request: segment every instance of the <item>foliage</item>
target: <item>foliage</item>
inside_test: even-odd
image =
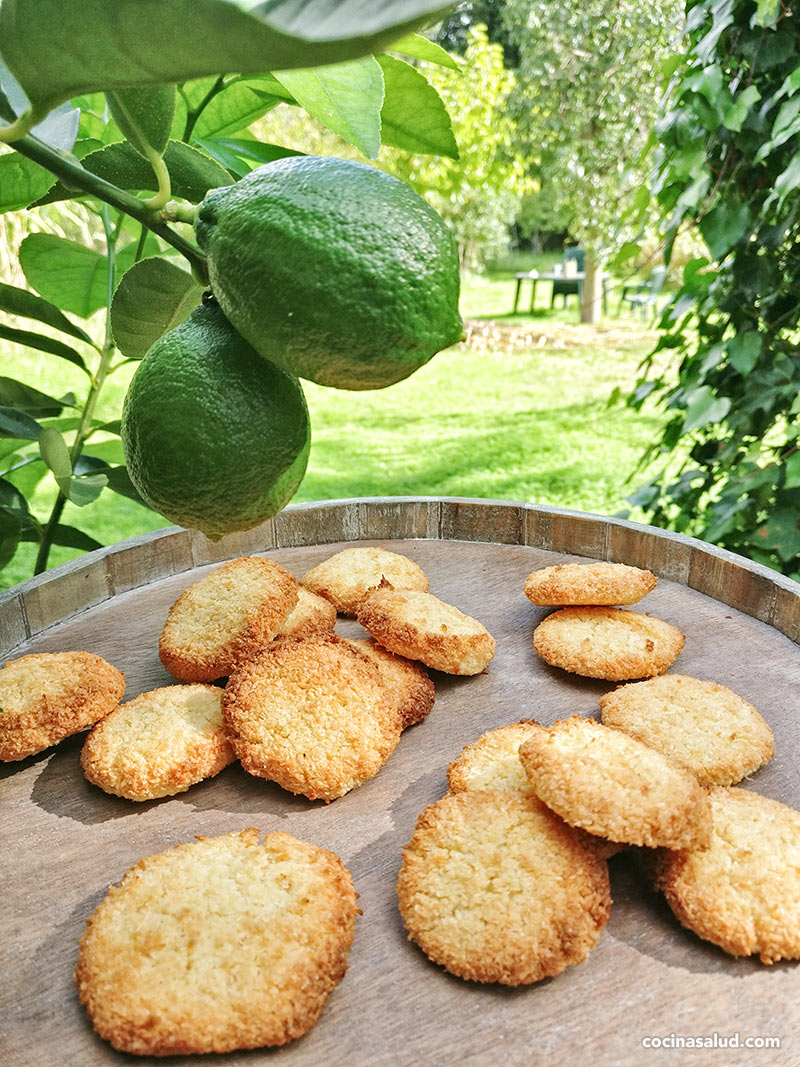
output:
[[[505,105],[514,84],[513,75],[504,68],[501,46],[489,42],[485,26],[476,26],[469,30],[464,66],[458,71],[439,69],[430,72],[430,80],[441,96],[451,117],[460,156],[456,159],[440,156],[400,156],[395,153],[381,159],[380,164],[407,182],[431,204],[450,226],[458,242],[462,265],[472,268],[502,252],[507,245],[509,228],[519,206],[519,198],[532,186],[525,176],[522,162],[512,154],[513,126]]]
[[[435,39],[447,52],[463,55],[468,47],[470,30],[481,24],[486,27],[489,40],[502,46],[505,65],[510,68],[515,68],[519,59],[516,48],[509,36],[503,16],[506,0],[462,0],[453,12],[445,18],[436,30]]]
[[[668,238],[672,241],[686,224],[698,224],[708,251],[684,267],[683,282],[663,320],[663,334],[656,352],[674,351],[680,360],[676,377],[658,374],[652,354],[630,402],[638,409],[647,397],[658,398],[669,417],[655,451],[662,456],[662,473],[633,497],[655,522],[703,537],[800,578],[800,297],[797,286],[800,250],[800,67],[797,56],[798,16],[790,8],[763,0],[689,0],[686,61],[672,87],[669,109],[660,125],[661,157],[657,187],[658,201],[670,215]]]
[[[140,0],[89,0],[79,5],[50,0],[2,0],[0,20],[4,62],[0,66],[0,140],[12,146],[0,155],[0,212],[62,208],[69,218],[79,200],[91,219],[84,241],[53,233],[31,232],[19,246],[19,265],[29,288],[0,283],[0,340],[27,347],[68,363],[86,379],[83,388],[54,396],[9,377],[0,377],[0,568],[9,562],[21,541],[39,545],[35,572],[45,569],[52,544],[88,550],[99,542],[62,520],[67,503],[83,508],[108,490],[135,498],[122,458],[118,418],[97,417],[98,403],[107,377],[142,355],[161,334],[185,318],[199,302],[207,280],[206,263],[185,224],[193,221],[196,203],[212,188],[233,183],[259,165],[292,152],[254,139],[247,127],[281,102],[307,112],[371,159],[385,142],[410,151],[457,155],[447,113],[437,93],[406,57],[454,65],[443,49],[412,31],[452,6],[435,0],[374,0],[366,16],[360,0],[319,0],[306,4],[255,4],[241,0],[169,0],[149,5],[144,19]],[[42,480],[52,478],[58,494],[49,515],[41,515],[31,502]]]

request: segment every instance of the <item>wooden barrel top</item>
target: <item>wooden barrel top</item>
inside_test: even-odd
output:
[[[221,560],[263,551],[298,575],[350,542],[379,544],[414,558],[430,576],[432,592],[482,621],[497,639],[497,655],[483,675],[460,679],[434,673],[437,700],[428,720],[408,730],[376,778],[331,804],[313,803],[245,774],[237,764],[177,797],[137,805],[105,794],[85,782],[78,764],[82,735],[20,763],[0,765],[0,823],[5,860],[0,928],[5,966],[0,991],[0,1063],[9,1067],[143,1063],[116,1052],[95,1036],[73,990],[72,973],[84,921],[108,890],[137,860],[182,841],[257,826],[263,831],[281,829],[338,853],[352,873],[362,908],[347,974],[310,1035],[281,1049],[219,1055],[214,1063],[413,1065],[563,1064],[580,1054],[599,1067],[633,1064],[799,1064],[800,967],[734,959],[682,929],[648,885],[635,852],[610,861],[614,905],[609,925],[587,961],[551,980],[516,989],[462,982],[428,961],[406,938],[393,892],[402,852],[420,812],[446,792],[446,765],[484,731],[528,716],[548,724],[569,714],[597,715],[597,698],[613,686],[549,669],[532,651],[531,631],[546,613],[527,602],[521,587],[530,570],[571,558],[606,559],[648,567],[661,581],[640,607],[684,631],[687,644],[672,670],[726,684],[757,706],[776,734],[776,757],[743,785],[800,809],[800,739],[796,725],[800,662],[800,585],[771,571],[696,540],[619,520],[524,504],[473,500],[407,499],[338,501],[289,507],[262,527],[212,543],[188,530],[165,530],[100,550],[0,594],[0,645],[7,659],[31,652],[84,648],[107,658],[127,674],[126,698],[171,680],[157,658],[157,639],[167,610],[182,590]],[[718,1041],[689,1057],[673,1048],[681,1035]],[[744,1048],[746,1038],[780,1038],[781,1049]],[[340,619],[336,629],[347,637],[361,634],[358,623]],[[667,1048],[642,1046],[649,1038],[667,1039]],[[721,1047],[737,1034],[740,1048]]]

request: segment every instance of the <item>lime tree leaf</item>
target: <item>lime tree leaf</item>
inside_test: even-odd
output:
[[[71,151],[78,133],[80,117],[79,109],[66,102],[50,112],[30,130],[31,134],[40,141],[59,151]],[[4,117],[9,121],[26,111],[29,105],[28,98],[0,55],[0,85],[2,89],[3,99],[0,109]]]
[[[111,326],[116,345],[125,356],[136,359],[142,358],[154,342],[168,330],[182,322],[201,301],[203,289],[190,274],[162,258],[154,257],[137,262],[125,273],[114,295],[111,310]]]
[[[52,542],[56,545],[78,549],[82,551],[90,551],[103,547],[102,543],[80,530],[74,527],[63,524],[58,524],[52,534]],[[23,533],[21,541],[38,541],[42,539],[37,532]]]
[[[742,202],[737,203],[723,202],[713,209],[700,220],[699,227],[702,235],[714,259],[719,260],[743,237],[751,221],[749,206]]]
[[[761,95],[756,85],[749,85],[740,93],[736,96],[733,103],[725,114],[723,125],[730,130],[737,132],[741,131],[743,125],[754,103],[761,99]]]
[[[5,406],[0,406],[0,437],[27,440],[35,440],[41,438],[42,428],[34,419],[24,412]]]
[[[54,398],[28,385],[5,376],[0,376],[0,405],[13,408],[37,418],[45,418],[59,416],[65,406],[75,406],[75,396],[71,393],[60,399]]]
[[[46,193],[55,183],[55,176],[38,164],[13,151],[0,157],[0,212],[14,211],[27,207]]]
[[[238,178],[246,176],[254,167],[282,158],[304,154],[281,146],[255,141],[242,140],[230,138],[211,138],[209,139],[196,139],[199,145]]]
[[[370,56],[362,59],[328,66],[314,70],[281,70],[274,72],[274,76],[309,114],[372,160],[377,156],[381,145],[381,109],[384,91],[382,70],[375,58]]]
[[[458,61],[439,45],[419,34],[413,33],[407,35],[396,41],[391,46],[390,51],[436,64],[456,71],[461,69]]]
[[[44,427],[39,434],[39,449],[42,459],[53,474],[60,489],[65,496],[69,496],[69,487],[72,476],[72,465],[66,443],[59,431],[52,427]]]
[[[82,356],[68,345],[47,336],[27,331],[20,330],[0,324],[0,338],[60,357],[76,365],[88,375],[91,373],[86,365]]]
[[[212,98],[200,114],[193,131],[192,139],[196,140],[233,134],[244,130],[280,102],[296,103],[290,91],[271,75],[267,74],[260,77],[234,80]]]
[[[727,342],[726,347],[728,358],[732,366],[742,375],[746,375],[752,370],[756,363],[761,350],[762,344],[761,336],[755,331],[747,331],[737,335]]]
[[[709,386],[705,385],[693,391],[689,398],[681,432],[685,433],[719,421],[727,415],[731,406],[731,400],[726,397],[717,397]]]
[[[53,0],[4,0],[0,8],[0,37],[5,61],[32,102],[39,108],[57,104],[77,93],[169,83],[220,73],[256,74],[268,70],[315,67],[369,55],[448,10],[451,5],[432,0],[319,0],[312,5],[303,0],[237,0],[84,0],[79,4]]]
[[[381,112],[381,138],[384,144],[412,152],[419,152],[457,159],[459,155],[450,120],[441,97],[420,72],[408,64],[390,56],[382,55],[377,58],[385,79],[385,95]]]
[[[117,466],[109,469],[106,474],[109,489],[146,507],[148,506],[141,497],[133,485],[128,474],[126,466]]]
[[[29,235],[20,245],[19,260],[27,280],[44,298],[83,318],[87,317],[107,302],[107,258],[96,250],[55,235],[38,233]]]
[[[20,521],[13,512],[0,505],[0,569],[6,566],[11,560],[15,554],[20,541],[21,529]]]
[[[0,309],[16,316],[34,319],[92,345],[92,341],[87,333],[69,319],[53,304],[30,291],[0,282]]]
[[[798,514],[795,509],[787,508],[779,508],[771,513],[763,529],[766,546],[775,550],[783,561],[789,561],[800,554],[800,526],[798,526]]]
[[[177,91],[174,84],[115,90],[106,94],[109,111],[122,132],[136,151],[146,159],[150,150],[155,151],[159,156],[163,155],[169,141],[175,109]]]

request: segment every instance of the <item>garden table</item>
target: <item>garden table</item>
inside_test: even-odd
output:
[[[572,281],[577,282],[579,307],[582,302],[582,290],[586,272],[578,272],[570,275],[563,272],[551,271],[545,272],[533,271],[515,273],[516,284],[512,314],[517,312],[522,286],[525,281],[531,282],[531,291],[530,312],[534,310],[537,283],[541,281],[553,283],[557,282]],[[607,314],[608,280],[604,274],[602,281],[603,314]]]

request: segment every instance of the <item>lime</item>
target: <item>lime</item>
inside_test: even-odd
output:
[[[199,208],[195,225],[198,243],[208,256],[210,282],[216,298],[234,326],[262,356],[298,376],[326,385],[349,389],[380,388],[406,378],[441,349],[459,341],[463,326],[458,312],[459,266],[455,240],[437,213],[406,184],[373,167],[337,158],[300,156],[283,159],[261,166],[233,185],[210,191]]]
[[[132,379],[122,411],[122,440],[130,479],[146,503],[174,523],[201,530],[211,538],[255,526],[280,510],[294,496],[305,471],[310,445],[308,410],[297,378],[262,359],[232,327],[214,301],[197,308],[185,322],[163,335],[150,349]]]

